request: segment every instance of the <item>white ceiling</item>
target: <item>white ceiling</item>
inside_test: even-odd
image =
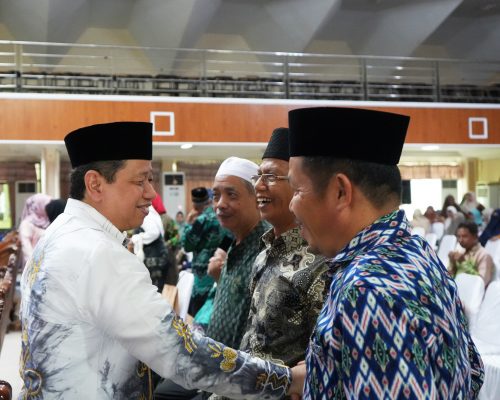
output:
[[[408,56],[500,60],[500,0],[190,0],[0,0],[0,39],[45,42],[80,43],[150,46],[174,48],[205,48],[262,51],[310,52],[363,55]]]

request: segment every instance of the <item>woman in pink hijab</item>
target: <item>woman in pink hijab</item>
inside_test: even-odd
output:
[[[27,199],[21,217],[21,222],[18,229],[20,241],[22,247],[23,261],[22,266],[31,257],[34,247],[50,223],[45,208],[52,198],[50,196],[43,194],[35,194]]]

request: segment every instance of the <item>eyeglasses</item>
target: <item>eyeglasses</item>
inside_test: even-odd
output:
[[[278,180],[289,180],[288,176],[280,176],[273,174],[258,174],[260,175],[255,175],[251,176],[251,179],[254,185],[260,180],[258,179],[262,179],[262,182],[266,185],[271,185],[275,184]]]

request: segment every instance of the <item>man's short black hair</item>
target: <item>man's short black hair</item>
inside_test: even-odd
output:
[[[457,228],[457,231],[461,228],[467,229],[472,235],[477,237],[478,235],[478,226],[475,222],[471,221],[467,221],[460,223]]]
[[[327,188],[330,180],[336,173],[343,173],[355,184],[375,207],[380,208],[390,200],[397,199],[400,203],[402,190],[401,175],[397,165],[386,165],[377,163],[347,159],[341,159],[324,156],[317,157],[304,157],[302,165],[304,169],[313,183],[314,189],[318,194],[323,195]]]
[[[116,174],[119,170],[125,166],[126,160],[114,160],[112,161],[98,161],[82,165],[77,167],[71,172],[70,181],[70,197],[77,200],[83,200],[86,188],[84,178],[86,173],[90,170],[94,170],[101,174],[105,178],[106,182],[110,183],[114,182]]]

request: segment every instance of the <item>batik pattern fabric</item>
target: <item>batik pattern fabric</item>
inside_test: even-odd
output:
[[[218,221],[215,213],[212,207],[207,207],[196,219],[192,225],[186,224],[183,231],[182,238],[182,246],[186,252],[193,252],[193,258],[191,264],[192,271],[195,279],[192,293],[192,297],[203,296],[207,295],[214,283],[214,279],[207,274],[208,263],[224,236],[229,234],[228,231],[221,227]]]
[[[24,383],[19,399],[152,399],[151,370],[187,388],[198,388],[211,391],[234,398],[282,398],[290,383],[290,370],[267,361],[257,359],[192,331],[172,310],[170,304],[156,290],[144,265],[122,245],[126,237],[102,215],[85,203],[69,199],[66,209],[48,229],[38,244],[23,273],[21,315],[23,328],[20,373]]]
[[[323,256],[315,255],[309,251],[308,243],[301,237],[299,228],[294,228],[275,238],[273,228],[265,233],[262,238],[265,248],[260,252],[255,261],[250,290],[252,297],[251,305],[245,333],[240,346],[240,350],[247,351],[256,356],[282,364],[292,366],[305,359],[305,353],[311,334],[324,301],[327,276],[326,271],[328,267]]]
[[[396,211],[381,218],[355,236],[343,250],[339,252],[330,265],[332,280],[329,294],[320,315],[308,349],[306,358],[307,374],[304,399],[476,399],[484,376],[482,362],[467,330],[465,317],[459,299],[456,285],[428,243],[419,236],[411,236],[409,224],[402,211]]]
[[[261,242],[259,238],[271,227],[266,221],[259,221],[252,231],[238,244],[233,243],[229,249],[227,259],[218,282],[210,322],[207,329],[207,335],[212,338],[234,348],[238,348],[242,339],[249,311],[251,299],[249,287],[254,261],[260,251]]]

